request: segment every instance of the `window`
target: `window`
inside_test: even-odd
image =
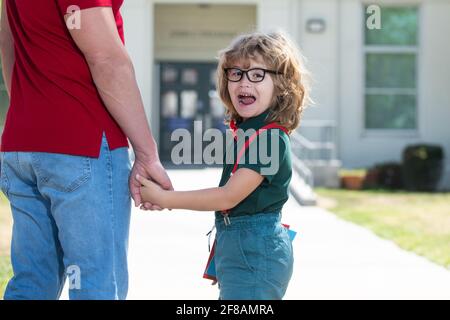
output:
[[[198,103],[199,105],[198,96],[198,92],[193,90],[185,90],[181,92],[181,117],[186,118],[192,119],[194,118],[198,111]]]
[[[418,45],[418,8],[405,6],[403,7],[381,7],[381,14],[382,28],[373,30],[365,29],[365,128],[369,130],[413,130],[417,129],[417,67]]]
[[[165,83],[173,83],[177,81],[178,74],[178,70],[168,65],[164,66],[162,74],[162,81]]]
[[[164,93],[162,97],[162,110],[161,110],[163,118],[170,118],[177,117],[178,111],[178,96],[176,92],[174,91],[171,91]]]
[[[190,69],[184,69],[182,75],[182,83],[185,85],[197,85],[198,83],[198,79],[199,75],[197,70],[193,68],[188,68]]]

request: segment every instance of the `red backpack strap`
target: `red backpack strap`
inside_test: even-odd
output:
[[[245,153],[247,149],[248,149],[250,145],[261,133],[270,129],[279,129],[286,133],[287,134],[289,134],[289,131],[284,127],[276,123],[271,123],[256,131],[256,133],[251,136],[245,143],[243,147],[238,154],[236,162],[232,171],[233,175],[237,170],[239,163],[240,160]]]
[[[276,123],[271,123],[267,125],[260,129],[260,130],[279,129],[283,131],[284,132],[289,135],[289,130],[286,128]]]
[[[237,170],[239,163],[240,160],[245,153],[245,152],[249,147],[250,145],[257,137],[259,135],[263,132],[270,129],[279,129],[286,133],[287,134],[289,134],[289,131],[284,127],[276,123],[271,123],[256,131],[249,139],[250,140],[246,141],[243,147],[240,151],[237,157],[236,162],[232,171],[233,175]],[[230,209],[226,210],[223,210],[222,213],[224,215],[226,224],[229,223],[228,216],[231,211]]]

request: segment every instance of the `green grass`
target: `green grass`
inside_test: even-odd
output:
[[[3,297],[6,286],[9,280],[12,276],[12,271],[9,256],[3,255],[5,256],[0,256],[0,299],[4,298]]]
[[[412,251],[438,264],[450,269],[450,193],[433,194],[381,191],[355,191],[322,189],[315,189],[320,197],[319,205],[333,212],[338,216],[344,219],[368,228],[381,237],[393,241],[405,250]]]
[[[7,282],[11,277],[12,273],[9,254],[9,249],[11,237],[11,225],[12,225],[10,209],[9,204],[3,193],[0,192],[0,300],[3,296],[4,292]]]

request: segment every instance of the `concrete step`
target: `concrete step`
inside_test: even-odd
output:
[[[317,203],[317,197],[312,188],[294,171],[293,172],[292,178],[290,186],[290,192],[300,205],[305,206],[315,206]]]
[[[341,161],[337,160],[331,161],[305,161],[305,165],[310,169],[313,175],[314,179],[314,186],[317,187],[335,188],[339,188],[340,186],[339,170],[341,169],[342,165]]]

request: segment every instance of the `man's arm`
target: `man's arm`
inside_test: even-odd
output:
[[[9,97],[11,92],[11,83],[13,70],[15,61],[14,52],[14,43],[9,24],[6,9],[6,4],[3,0],[1,11],[0,32],[0,49],[2,66],[3,76],[4,81]]]
[[[166,189],[173,189],[170,180],[160,162],[156,144],[149,127],[139,89],[136,81],[134,69],[130,58],[118,34],[113,13],[111,7],[95,7],[81,11],[81,29],[68,30],[73,39],[84,55],[90,68],[93,79],[106,107],[130,140],[136,155],[136,161],[132,173],[132,178],[130,182],[130,188],[137,207],[141,202],[139,190],[140,185],[134,178],[136,173],[149,177]]]

